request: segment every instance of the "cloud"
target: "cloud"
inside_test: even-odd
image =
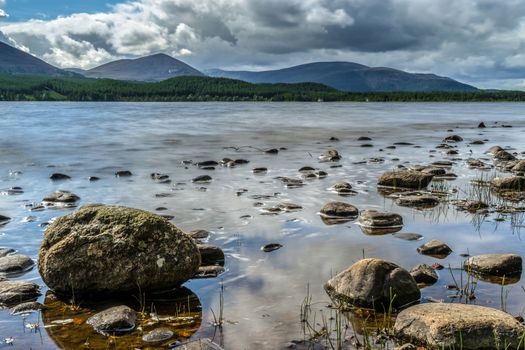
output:
[[[520,0],[303,0],[200,0],[133,0],[113,6],[107,13],[75,14],[50,20],[33,20],[17,23],[1,23],[0,29],[20,46],[27,48],[34,54],[62,67],[73,65],[88,68],[119,58],[133,57],[162,51],[177,56],[183,56],[184,60],[201,68],[273,68],[319,60],[348,60],[370,65],[380,65],[420,72],[432,72],[474,82],[506,80],[505,87],[515,78],[517,86],[522,86],[525,69],[522,58],[525,47],[525,8]]]

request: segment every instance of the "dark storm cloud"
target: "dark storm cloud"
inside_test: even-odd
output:
[[[267,0],[134,0],[114,6],[110,12],[94,14],[76,14],[47,21],[34,20],[21,23],[2,23],[0,29],[20,46],[57,65],[91,67],[117,58],[138,56],[161,51],[174,55],[202,68],[213,67],[236,68],[271,68],[320,60],[348,60],[370,65],[390,66],[411,71],[432,72],[472,81],[516,80],[516,85],[521,85],[525,71],[525,6],[523,0],[493,1],[489,0]]]

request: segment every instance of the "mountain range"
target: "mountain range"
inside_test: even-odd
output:
[[[283,69],[256,72],[248,71],[229,71],[214,69],[206,72],[209,76],[232,78],[254,83],[295,83],[308,81],[324,84],[342,91],[357,92],[369,92],[373,91],[380,92],[407,91],[473,91],[477,88],[449,78],[438,76],[434,74],[424,74],[410,73],[386,67],[372,67],[350,62],[316,62]]]
[[[370,67],[360,64],[348,62],[315,62],[283,69],[256,72],[248,71],[231,71],[216,69],[206,71],[207,75],[214,77],[221,77],[241,80],[253,83],[296,83],[309,82],[323,84],[343,91],[356,92],[372,92],[419,91],[423,92],[440,91],[477,91],[475,87],[457,81],[452,79],[431,74],[422,74],[410,73],[386,67]],[[66,70],[55,67],[25,52],[4,43],[0,42],[0,74],[19,75],[35,75],[59,77],[76,76],[83,76],[87,78],[102,78],[120,80],[154,82],[181,76],[203,76],[203,73],[183,62],[165,54],[157,54],[135,59],[124,59],[111,62],[89,70],[71,68]]]

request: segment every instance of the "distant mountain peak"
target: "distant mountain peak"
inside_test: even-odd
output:
[[[343,91],[358,92],[429,91],[476,91],[475,87],[462,83],[447,77],[443,77],[433,74],[411,73],[387,67],[372,67],[352,62],[338,61],[334,62],[313,62],[282,69],[263,71],[229,71],[213,69],[206,72],[211,76],[237,79],[255,83],[294,83],[311,82],[324,84]]]
[[[160,81],[179,76],[203,76],[203,73],[183,62],[164,53],[158,53],[134,59],[123,59],[107,63],[89,70],[83,73],[86,77],[136,81]]]

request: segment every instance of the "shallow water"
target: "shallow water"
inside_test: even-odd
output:
[[[436,208],[423,211],[400,207],[377,192],[376,183],[379,174],[402,165],[426,164],[443,159],[459,158],[451,170],[458,175],[457,180],[431,183],[430,188],[460,189],[450,198],[465,198],[469,181],[495,173],[468,169],[464,159],[488,157],[483,152],[495,145],[514,147],[518,153],[525,150],[525,107],[521,104],[472,104],[272,103],[192,103],[182,104],[109,103],[3,103],[0,112],[0,189],[21,186],[24,194],[0,197],[0,213],[14,219],[0,229],[0,247],[12,247],[36,260],[44,229],[39,225],[75,209],[29,211],[25,204],[41,201],[46,194],[59,189],[70,190],[81,197],[80,205],[88,203],[120,204],[152,211],[161,206],[169,208],[161,214],[175,215],[173,222],[183,230],[206,229],[212,232],[208,242],[222,248],[226,254],[226,272],[218,278],[188,281],[185,285],[199,300],[202,311],[202,323],[178,338],[212,336],[227,349],[276,349],[293,339],[302,339],[300,308],[308,289],[320,312],[329,300],[322,287],[330,277],[363,257],[377,257],[392,261],[408,269],[420,263],[459,267],[464,259],[460,254],[513,253],[524,255],[525,249],[521,236],[522,215],[505,216],[495,213],[482,217],[457,211],[453,205],[441,204]],[[363,209],[389,210],[401,214],[405,222],[402,231],[424,235],[421,241],[405,241],[390,235],[367,235],[353,222],[325,226],[318,213],[323,204],[332,200],[343,200]],[[80,325],[61,326],[59,341],[45,314],[32,314],[25,320],[20,316],[10,316],[8,310],[0,310],[0,338],[13,337],[17,347],[37,349],[74,348],[66,341],[87,335]],[[303,188],[286,188],[275,176],[301,177],[298,168],[312,166],[329,172],[325,179],[307,180]],[[501,285],[478,281],[474,303],[501,308]],[[525,311],[525,294],[521,280],[504,288],[506,310],[516,315]],[[183,160],[219,160],[224,157],[248,159],[251,163],[233,168],[218,167],[213,172],[181,164]],[[453,249],[453,254],[442,260],[417,254],[416,247],[430,239],[441,239]],[[450,270],[439,270],[440,279],[434,286],[422,289],[422,296],[454,302],[445,286],[453,283]],[[434,147],[448,134],[449,128],[466,140],[458,144],[459,155],[448,157]],[[262,209],[252,205],[259,200],[268,208],[283,201],[303,205],[303,210],[277,215],[262,215]],[[218,312],[221,280],[224,285],[224,325],[221,332],[214,330],[212,309]],[[333,146],[342,154],[341,168],[330,168],[335,163],[319,163],[317,156]],[[356,196],[340,197],[328,189],[338,180],[349,181],[357,192]],[[43,303],[46,290],[36,268],[16,279],[34,281],[43,286]],[[172,184],[157,184],[148,177],[152,172],[169,173]],[[190,180],[203,173],[214,177],[210,185],[195,185]],[[54,182],[47,178],[54,171],[72,176],[70,181]],[[281,243],[281,249],[266,254],[259,248],[268,243]],[[115,178],[116,170],[131,170],[131,178]],[[265,154],[261,149],[284,147],[277,155]],[[260,166],[268,167],[267,174],[253,174],[251,169]],[[396,142],[409,142],[416,145],[385,149]],[[373,157],[384,157],[383,163],[360,162]],[[474,139],[487,139],[486,145],[468,145]],[[26,323],[39,323],[38,332],[28,330]],[[479,130],[476,126],[483,120],[489,128]],[[356,141],[359,136],[370,136],[372,141]],[[99,176],[101,181],[89,182],[87,176]],[[453,270],[456,280],[460,281],[461,271]],[[491,127],[510,123],[514,128]],[[372,143],[373,147],[361,148],[362,143]],[[256,199],[258,195],[271,195],[266,199]],[[238,189],[248,189],[241,195],[237,195]],[[328,141],[333,135],[341,141]]]

